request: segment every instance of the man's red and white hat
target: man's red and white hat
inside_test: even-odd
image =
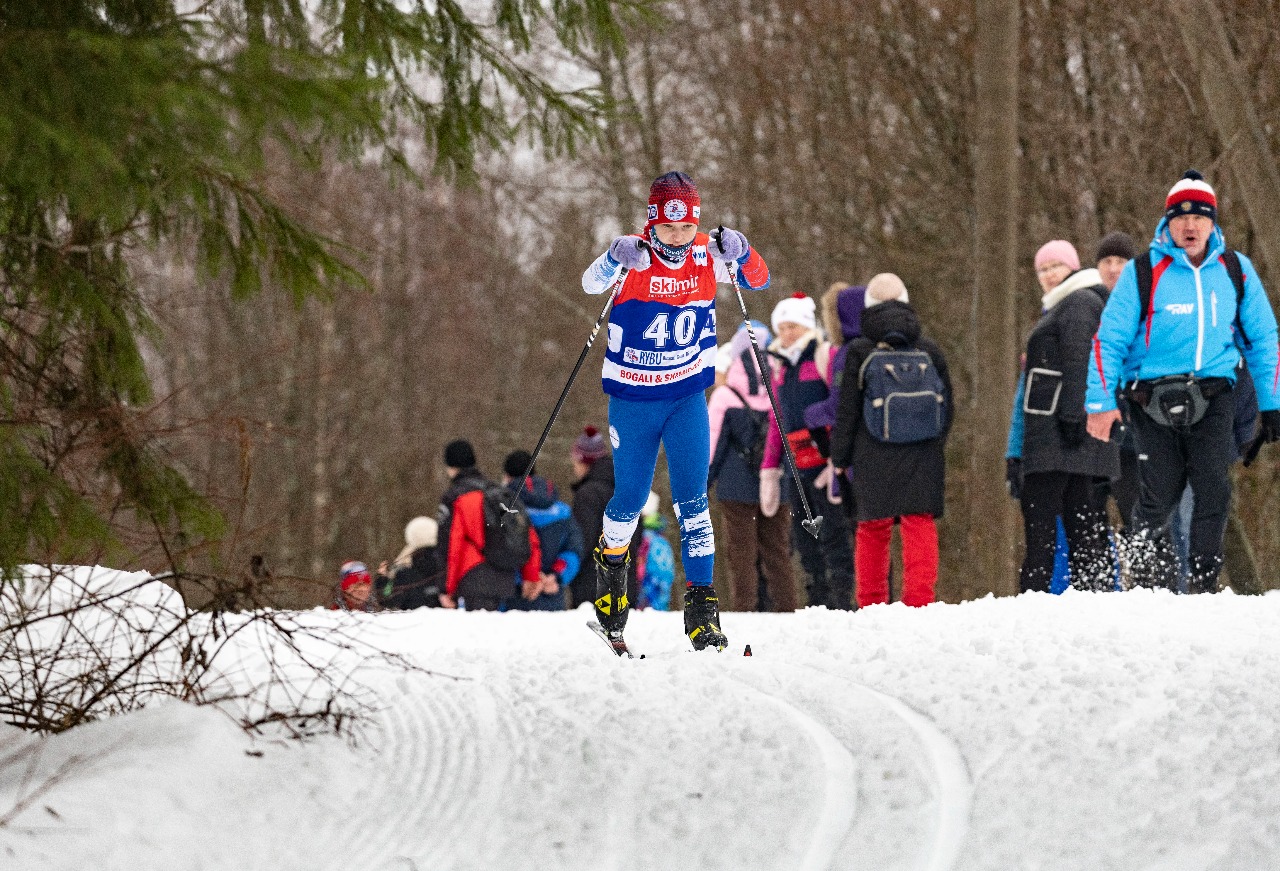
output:
[[[1166,217],[1171,219],[1180,215],[1194,214],[1208,217],[1216,222],[1217,199],[1215,191],[1204,179],[1203,175],[1195,170],[1188,170],[1184,175],[1171,189],[1166,199]]]

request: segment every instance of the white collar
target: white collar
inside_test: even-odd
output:
[[[817,330],[808,330],[791,346],[784,348],[780,345],[780,340],[776,339],[769,345],[769,350],[774,352],[789,360],[791,365],[795,365],[810,343],[818,338]]]
[[[1102,284],[1100,274],[1096,268],[1087,268],[1076,271],[1042,297],[1042,311],[1046,312],[1050,310],[1074,291]]]

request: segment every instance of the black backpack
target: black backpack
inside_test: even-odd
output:
[[[1234,324],[1244,350],[1252,347],[1241,321],[1240,314],[1245,292],[1243,270],[1236,250],[1228,249],[1222,256],[1223,261],[1236,292],[1236,310]],[[1141,323],[1148,320],[1153,288],[1153,269],[1150,256],[1150,248],[1140,254],[1134,259],[1135,271],[1140,303]]]
[[[734,439],[734,450],[748,465],[754,471],[759,471],[762,464],[769,423],[769,415],[767,411],[757,410],[750,407],[745,397],[735,388],[726,384],[742,403],[742,408],[733,410],[745,412],[750,422],[751,430],[751,439],[749,444],[745,446],[738,444]]]
[[[881,341],[864,361],[859,372],[859,385],[863,392],[863,419],[871,435],[879,441],[897,444],[911,444],[936,438],[943,433],[946,416],[946,389],[937,367],[927,352],[911,346],[897,347]]]
[[[482,551],[485,562],[498,570],[517,572],[528,562],[532,552],[529,537],[531,519],[525,506],[511,490],[498,484],[488,483],[482,490],[482,504],[485,528],[485,541]]]

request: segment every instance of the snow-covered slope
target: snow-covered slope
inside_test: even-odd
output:
[[[361,635],[409,656],[433,674],[374,669],[364,676],[383,706],[359,740],[253,741],[219,712],[169,702],[43,740],[0,730],[0,852],[4,869],[557,869],[1102,869],[1196,871],[1280,868],[1280,597],[1183,597],[1137,591],[1121,594],[1036,595],[910,610],[896,604],[851,614],[811,610],[793,615],[725,614],[730,653],[688,653],[678,614],[636,613],[627,635],[645,660],[616,660],[583,625],[589,613],[500,615],[434,611],[356,616],[315,612],[313,620],[356,621]]]

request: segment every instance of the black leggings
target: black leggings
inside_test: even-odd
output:
[[[1072,585],[1078,589],[1095,590],[1110,590],[1114,582],[1114,568],[1108,537],[1104,503],[1099,500],[1093,477],[1062,472],[1043,472],[1025,475],[1021,493],[1021,505],[1024,521],[1026,552],[1020,575],[1020,590],[1049,592],[1053,575],[1058,516],[1062,516],[1068,543]]]

